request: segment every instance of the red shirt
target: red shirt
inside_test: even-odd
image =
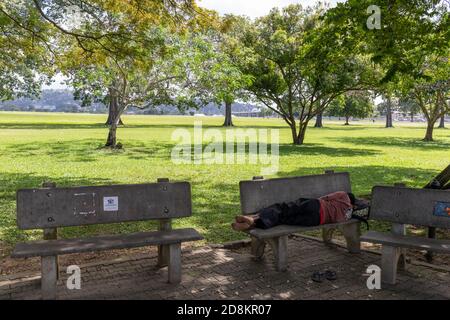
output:
[[[320,224],[324,224],[335,223],[343,222],[347,220],[351,217],[351,211],[353,207],[350,200],[349,195],[345,192],[339,191],[319,198],[320,204]]]

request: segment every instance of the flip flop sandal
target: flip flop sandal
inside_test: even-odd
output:
[[[326,270],[324,274],[325,278],[328,280],[333,281],[337,279],[337,275],[335,271],[331,270]]]
[[[324,273],[317,271],[319,272],[314,272],[311,278],[314,282],[318,282],[319,283],[323,282],[324,278]]]

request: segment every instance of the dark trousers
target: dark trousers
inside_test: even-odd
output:
[[[318,199],[309,199],[301,198],[294,202],[275,204],[267,208],[262,209],[259,213],[259,219],[256,220],[256,228],[267,229],[280,225],[312,226],[320,225],[320,203]]]

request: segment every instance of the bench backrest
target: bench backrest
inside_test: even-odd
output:
[[[130,185],[94,186],[80,187],[56,188],[22,189],[17,192],[17,223],[20,229],[40,229],[97,224],[136,221],[166,219],[192,216],[191,189],[189,182],[159,182],[150,184]]]
[[[387,221],[400,224],[407,224],[443,228],[450,228],[450,210],[450,195],[449,191],[426,189],[416,189],[401,187],[389,187],[375,186],[372,191],[372,197],[370,213],[370,218],[373,219]]]
[[[351,186],[349,173],[327,173],[327,174],[270,179],[266,180],[262,179],[249,181],[240,181],[240,192],[241,210],[243,214],[251,214],[276,203],[294,201],[302,197],[307,198],[316,198],[338,191],[342,191],[351,192]]]

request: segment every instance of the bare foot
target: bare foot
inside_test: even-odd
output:
[[[254,225],[255,221],[254,216],[243,216],[241,215],[236,217],[236,221],[239,223],[245,223],[251,226],[252,225]]]
[[[238,231],[246,231],[250,229],[252,227],[249,224],[245,223],[232,223],[232,226],[233,230]]]

